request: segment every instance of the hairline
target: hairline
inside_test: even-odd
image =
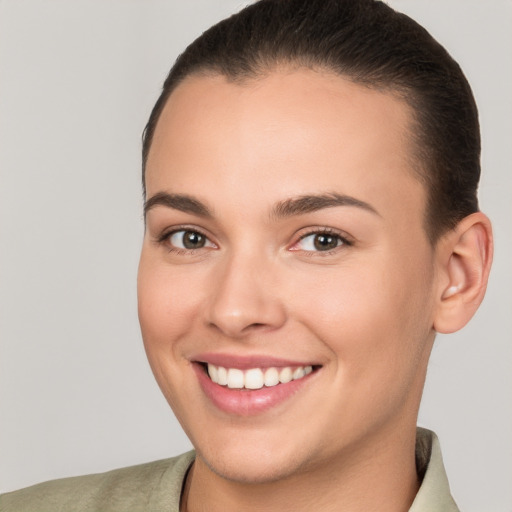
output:
[[[305,69],[320,73],[324,73],[347,80],[354,84],[389,95],[406,105],[409,112],[409,122],[405,128],[409,139],[407,160],[413,177],[418,180],[425,190],[425,197],[423,227],[431,245],[435,247],[436,243],[450,228],[435,231],[431,218],[432,198],[433,193],[430,175],[434,170],[428,168],[432,159],[428,155],[428,150],[425,143],[422,124],[418,117],[420,110],[417,104],[418,96],[412,88],[394,83],[390,80],[373,81],[369,78],[358,78],[349,72],[342,73],[335,69],[327,63],[306,62],[306,59],[293,59],[277,58],[272,61],[266,58],[265,63],[244,72],[232,73],[227,72],[218,66],[201,65],[191,69],[185,74],[176,78],[160,99],[162,100],[158,114],[154,120],[150,139],[146,140],[149,123],[143,133],[143,160],[142,164],[143,178],[143,195],[146,200],[146,167],[153,141],[162,113],[175,90],[192,78],[224,77],[228,82],[242,87],[266,78],[280,71],[290,72]]]

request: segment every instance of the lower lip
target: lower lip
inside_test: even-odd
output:
[[[298,392],[309,380],[316,372],[313,372],[299,379],[291,381],[287,383],[255,390],[241,389],[233,389],[214,383],[209,377],[201,364],[195,363],[192,365],[198,376],[199,382],[204,393],[217,408],[227,413],[242,416],[249,416],[262,413],[286,401]]]

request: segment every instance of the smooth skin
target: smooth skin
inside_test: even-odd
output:
[[[424,231],[426,191],[416,176],[410,107],[389,93],[374,91],[327,72],[291,68],[275,70],[258,79],[236,84],[221,76],[190,76],[173,92],[158,123],[147,164],[146,184],[148,202],[159,193],[191,197],[196,206],[155,202],[148,209],[138,280],[139,316],[146,350],[155,378],[198,453],[188,477],[181,509],[197,511],[407,511],[418,489],[414,458],[415,426],[428,360],[436,333],[458,330],[470,319],[484,295],[492,252],[491,231],[487,218],[479,212],[466,218],[433,247]],[[215,407],[202,391],[192,363],[202,353],[269,356],[313,363],[319,368],[296,394],[269,410],[250,416],[228,414]],[[335,194],[356,200],[349,203],[292,209],[282,216],[283,206],[303,196],[331,196]]]

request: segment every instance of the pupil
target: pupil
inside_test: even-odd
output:
[[[314,241],[314,245],[317,250],[323,251],[333,249],[337,247],[338,241],[337,237],[330,235],[320,234],[315,237]]]
[[[190,249],[195,249],[203,247],[205,243],[204,237],[200,234],[196,232],[191,232],[189,231],[184,233],[183,240],[183,244],[185,248]]]

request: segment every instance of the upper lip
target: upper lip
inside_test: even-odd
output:
[[[319,365],[310,361],[306,362],[264,355],[247,355],[243,356],[239,355],[222,353],[204,353],[199,354],[192,358],[192,362],[205,363],[209,363],[217,366],[221,366],[227,368],[236,368],[241,370],[255,368],[286,367],[315,366]]]

